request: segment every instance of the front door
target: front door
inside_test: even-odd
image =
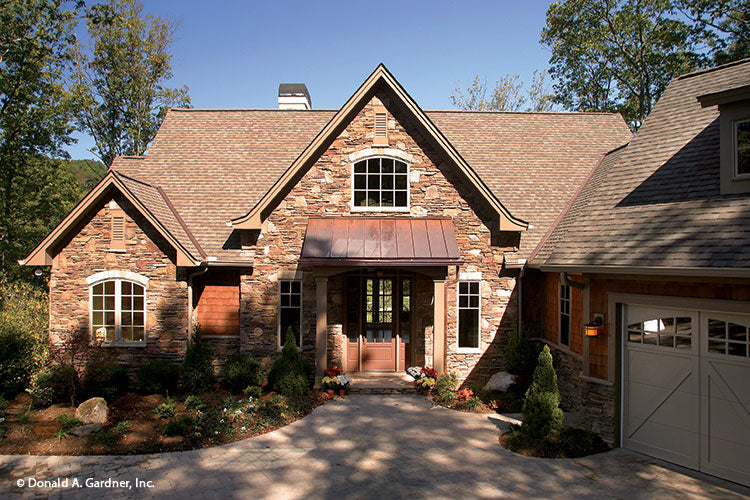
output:
[[[350,276],[346,282],[346,331],[348,339],[347,346],[347,370],[392,371],[405,369],[411,357],[410,347],[411,327],[411,279],[394,276],[364,276]]]
[[[394,296],[393,278],[364,278],[364,316],[362,342],[362,370],[388,370],[393,371],[395,367],[395,355],[394,314],[393,306]]]

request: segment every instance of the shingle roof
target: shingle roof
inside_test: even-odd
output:
[[[627,146],[608,155],[535,258],[534,263],[544,265],[655,267],[664,268],[750,268],[750,195],[720,195],[719,112],[716,107],[701,108],[696,97],[746,85],[750,82],[750,58],[740,62],[683,76],[672,81],[635,137]]]
[[[162,188],[208,255],[221,259],[236,260],[251,257],[225,247],[228,240],[236,237],[226,223],[254,206],[263,195],[334,115],[334,110],[192,110],[174,109],[169,112],[144,160],[114,163],[112,167],[134,179]],[[630,133],[619,115],[600,113],[537,113],[435,111],[426,113],[502,202],[517,216],[532,223],[534,228],[523,233],[519,258],[525,258],[539,241],[559,212],[603,154],[630,139]]]

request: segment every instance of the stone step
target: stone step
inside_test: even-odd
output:
[[[357,387],[353,386],[348,389],[347,394],[358,395],[387,395],[402,394],[421,395],[422,392],[413,387]]]

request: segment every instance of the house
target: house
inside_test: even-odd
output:
[[[653,303],[644,294],[686,297],[680,307],[700,312],[687,297],[720,300],[727,313],[747,312],[748,302],[747,195],[719,192],[719,116],[736,108],[726,100],[744,96],[734,88],[748,83],[750,61],[676,79],[634,140],[619,114],[423,111],[386,68],[380,64],[339,110],[314,110],[305,85],[281,85],[278,110],[171,109],[145,157],[117,157],[105,178],[22,262],[30,266],[50,266],[50,339],[62,346],[73,332],[84,331],[104,345],[111,358],[134,368],[151,358],[181,358],[195,326],[219,353],[219,366],[231,352],[244,351],[270,365],[290,329],[303,352],[315,361],[317,382],[327,364],[340,364],[348,370],[398,371],[412,365],[433,365],[439,372],[456,371],[462,380],[482,381],[504,368],[500,347],[525,324],[553,346],[566,406],[581,413],[582,422],[619,444],[620,416],[627,427],[636,414],[621,408],[620,391],[641,390],[633,376],[663,367],[662,359],[640,359],[641,366],[621,375],[618,355],[630,352],[616,318],[647,339],[632,350],[649,349],[652,320],[642,307],[673,307],[675,302]],[[657,319],[680,323],[673,342],[685,343],[684,314]],[[583,326],[601,316],[603,325],[588,327],[599,335],[585,338]],[[742,172],[729,180],[729,190],[745,184]],[[690,316],[697,340],[701,312]],[[700,352],[688,350],[693,362],[703,361]],[[720,316],[733,324],[745,324],[734,316]],[[638,450],[630,436],[621,443]]]
[[[750,265],[750,59],[681,76],[672,81],[632,141],[606,154],[538,247],[530,256],[523,278],[524,325],[543,334],[559,364],[561,390],[568,408],[578,408],[586,424],[625,447],[744,484],[750,483]]]

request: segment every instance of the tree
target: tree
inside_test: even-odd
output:
[[[750,57],[750,4],[745,0],[676,0],[675,5],[679,12],[693,21],[702,29],[704,35],[712,49],[713,64],[719,64]]]
[[[107,3],[92,6],[86,13],[86,24],[93,46],[86,52],[80,44],[77,49],[75,96],[77,106],[79,127],[91,135],[95,143],[94,153],[107,165],[118,155],[142,155],[152,140],[170,106],[190,106],[187,86],[173,89],[163,86],[172,76],[170,47],[176,27],[174,21],[142,14],[143,6],[134,0],[111,0]]]
[[[533,382],[526,394],[522,410],[523,416],[523,423],[521,429],[525,434],[533,438],[542,438],[560,430],[563,424],[563,413],[559,406],[560,399],[552,357],[549,347],[545,345],[538,357],[538,363],[533,375]]]
[[[0,118],[0,273],[6,275],[17,259],[22,257],[26,234],[30,229],[23,220],[27,213],[23,204],[41,201],[39,189],[53,187],[32,180],[45,155],[66,157],[62,147],[71,142],[71,105],[62,79],[71,62],[76,4],[72,10],[64,9],[62,0],[0,0]],[[57,180],[47,179],[55,186]],[[47,214],[34,214],[43,218]]]
[[[633,131],[637,130],[671,79],[701,66],[707,59],[698,52],[700,42],[705,40],[700,29],[676,18],[672,4],[669,0],[561,0],[550,5],[547,14],[546,26],[541,32],[541,42],[552,50],[550,73],[555,81],[555,101],[572,110],[621,112]]]
[[[531,85],[524,96],[524,82],[520,80],[520,75],[504,75],[495,84],[488,100],[487,95],[488,90],[486,81],[476,75],[470,85],[464,90],[458,83],[454,86],[450,97],[453,105],[462,110],[493,111],[503,110],[508,111],[517,111],[522,109],[528,99],[529,104],[526,111],[549,111],[552,106],[552,96],[546,92],[544,73],[535,70]]]

